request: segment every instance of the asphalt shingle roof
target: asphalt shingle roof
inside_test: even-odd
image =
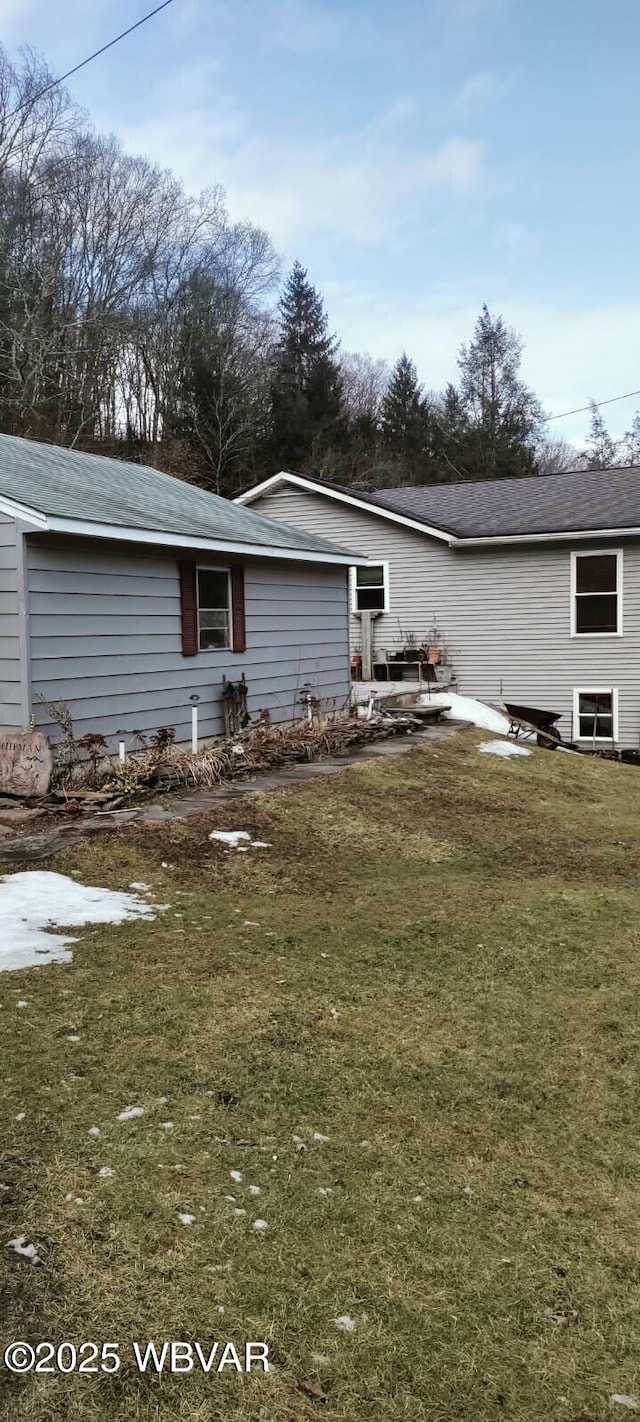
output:
[[[381,506],[462,538],[492,537],[611,529],[640,528],[640,466],[593,471],[576,471],[550,476],[428,486],[390,488],[360,495],[358,491],[349,491],[369,503]]]
[[[322,553],[337,556],[346,552],[327,540],[283,524],[150,467],[11,436],[0,434],[0,494],[44,515],[175,535],[289,550]]]

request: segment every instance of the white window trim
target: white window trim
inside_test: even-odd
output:
[[[366,563],[358,566],[367,566],[382,567],[383,573],[383,585],[384,605],[382,609],[376,610],[380,615],[387,614],[390,610],[390,593],[389,560],[369,558]],[[350,567],[351,607],[352,613],[359,615],[360,611],[357,606],[357,580],[356,567]]]
[[[610,687],[597,687],[590,686],[586,687],[573,688],[573,739],[577,742],[611,745],[612,741],[617,744],[618,738],[618,688]],[[580,736],[579,699],[581,695],[597,696],[602,695],[610,695],[612,699],[612,737],[606,736]]]
[[[196,564],[196,596],[197,618],[198,650],[198,655],[207,654],[218,654],[233,651],[233,611],[232,598],[231,571],[228,566],[217,564]],[[229,623],[229,644],[224,647],[201,647],[200,642],[200,616],[199,571],[208,572],[219,572],[227,574]]]
[[[623,548],[608,548],[571,551],[571,566],[570,633],[571,637],[587,640],[596,640],[604,638],[621,637],[623,633]],[[582,557],[615,556],[616,561],[617,628],[615,632],[578,632],[576,628],[577,570],[577,559]]]

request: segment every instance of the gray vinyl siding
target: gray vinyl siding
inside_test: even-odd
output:
[[[194,657],[182,656],[178,559],[184,554],[111,545],[103,549],[83,540],[58,543],[34,536],[27,542],[31,638],[32,703],[37,725],[55,738],[57,733],[45,702],[63,702],[71,708],[77,735],[98,730],[114,744],[119,731],[151,733],[161,726],[175,727],[178,741],[188,741],[191,733],[191,694],[199,695],[199,733],[204,741],[224,732],[221,696],[223,677],[236,682],[244,673],[249,687],[248,710],[253,717],[266,708],[276,722],[303,714],[296,697],[306,683],[326,706],[342,707],[349,696],[347,570],[315,564],[248,562],[245,569],[247,652],[201,651]],[[223,557],[201,560],[223,564]]]
[[[22,668],[19,603],[20,533],[14,520],[0,513],[0,731],[23,730]]]
[[[389,561],[389,611],[374,621],[374,645],[378,651],[397,652],[402,644],[400,629],[413,632],[420,643],[434,622],[451,648],[458,692],[494,702],[503,699],[559,711],[562,737],[573,740],[573,690],[618,688],[618,744],[640,747],[640,541],[611,538],[571,544],[564,542],[456,550],[441,541],[327,497],[296,490],[278,490],[251,505],[259,512],[318,533],[376,561]],[[624,548],[622,637],[571,637],[571,552],[603,547]],[[359,641],[359,621],[351,614],[351,646]]]

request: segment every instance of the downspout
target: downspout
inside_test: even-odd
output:
[[[20,682],[21,729],[26,732],[33,728],[31,673],[31,656],[30,639],[28,565],[26,535],[29,527],[16,519],[16,561]]]
[[[380,610],[363,610],[355,614],[361,621],[362,667],[362,681],[373,681],[373,621],[381,615]]]

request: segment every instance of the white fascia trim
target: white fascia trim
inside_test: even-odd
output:
[[[327,497],[381,517],[395,523],[408,527],[425,535],[434,537],[448,544],[454,544],[458,541],[453,535],[442,530],[393,511],[339,491],[317,484],[298,475],[281,472],[236,498],[234,502],[241,504],[248,504],[280,484],[288,484]]]
[[[47,529],[47,520],[45,515],[5,496],[0,496],[0,512],[33,527]]]
[[[479,538],[463,537],[452,539],[454,545],[460,547],[473,547],[547,542],[582,541],[596,539],[630,537],[640,537],[640,527],[629,527],[627,528],[609,528],[590,530],[558,531],[549,533],[478,537]],[[613,551],[606,548],[607,552]]]
[[[346,567],[368,563],[368,559],[349,554],[335,554],[230,541],[191,537],[181,534],[167,533],[151,530],[54,517],[48,517],[42,526],[45,531],[124,542],[234,554],[241,556],[336,565]]]

